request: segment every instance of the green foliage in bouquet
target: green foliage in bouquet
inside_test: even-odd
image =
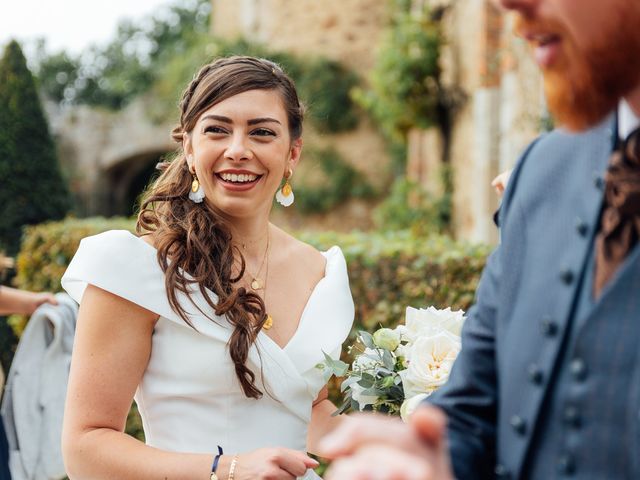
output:
[[[333,359],[325,353],[325,364],[317,366],[323,370],[327,382],[333,376],[340,378],[347,377],[340,383],[340,389],[343,399],[334,415],[340,414],[351,411],[374,410],[383,413],[392,414],[399,414],[404,398],[402,380],[398,372],[402,367],[402,359],[395,356],[390,349],[380,347],[374,340],[374,336],[365,331],[358,331],[357,336],[357,342],[350,348],[349,355],[357,357],[352,367],[341,360]],[[366,403],[369,397],[372,403]]]
[[[372,334],[359,330],[356,342],[348,349],[353,361],[350,365],[325,355],[325,363],[318,365],[328,380],[333,376],[344,379],[341,384],[342,403],[336,414],[351,411],[373,411],[400,416],[406,421],[417,405],[445,383],[461,347],[460,335],[465,318],[463,310],[439,309],[430,306],[429,308],[407,308],[403,323],[398,324],[395,328],[380,328]]]
[[[19,248],[23,226],[63,217],[71,208],[71,200],[67,187],[60,170],[54,145],[38,96],[34,79],[27,67],[25,58],[18,43],[12,40],[7,46],[0,61],[0,177],[3,183],[0,189],[0,249],[5,250],[9,256],[15,255]]]

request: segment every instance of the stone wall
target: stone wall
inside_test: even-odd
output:
[[[145,99],[140,98],[121,111],[115,112],[84,106],[61,108],[57,104],[46,103],[46,111],[52,132],[55,137],[62,168],[78,201],[79,216],[125,214],[131,214],[131,205],[124,205],[130,195],[129,189],[134,178],[163,154],[176,148],[169,134],[174,124],[168,123],[159,125],[151,122],[146,112]]]
[[[453,170],[453,229],[458,238],[474,241],[493,243],[497,242],[498,232],[492,220],[493,214],[500,201],[489,183],[500,172],[513,167],[520,153],[539,134],[545,113],[541,76],[523,42],[512,35],[511,17],[498,10],[490,0],[426,0],[444,9],[443,26],[446,43],[441,53],[442,81],[446,87],[460,89],[465,93],[465,100],[453,119],[447,147],[443,148],[440,133],[432,131],[413,132],[410,141],[409,176],[418,181],[431,190],[438,188],[433,176],[443,162],[449,162]]]
[[[212,0],[212,33],[223,38],[243,37],[263,44],[276,50],[282,50],[303,55],[319,55],[343,62],[360,73],[367,73],[372,67],[375,60],[375,51],[388,20],[387,0]]]

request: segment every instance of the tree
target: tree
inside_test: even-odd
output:
[[[162,72],[164,64],[174,57],[183,55],[204,35],[208,35],[211,1],[207,0],[175,0],[172,4],[164,6],[158,11],[139,22],[125,20],[119,23],[114,37],[105,45],[94,45],[79,55],[74,55],[63,51],[53,54],[47,53],[45,43],[41,42],[36,53],[36,72],[43,94],[54,101],[70,104],[83,104],[117,110],[124,107],[139,94],[146,92]]]
[[[61,174],[54,145],[39,99],[34,79],[27,67],[25,58],[18,43],[12,40],[5,49],[4,54],[0,61],[0,177],[2,184],[0,191],[0,249],[4,249],[12,256],[18,252],[22,226],[62,218],[69,211],[71,204],[69,192]]]

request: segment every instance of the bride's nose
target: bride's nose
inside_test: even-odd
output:
[[[252,153],[248,146],[248,140],[244,134],[239,133],[232,135],[232,136],[228,145],[224,153],[225,158],[233,161],[237,161],[248,160],[252,157]]]

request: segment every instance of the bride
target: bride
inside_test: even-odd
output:
[[[64,419],[63,451],[70,479],[268,479],[318,478],[311,469],[318,465],[306,452],[315,452],[318,440],[345,418],[334,417],[321,371],[316,366],[326,353],[336,357],[350,329],[354,314],[344,257],[338,246],[320,253],[268,222],[274,195],[286,206],[294,200],[290,180],[300,158],[303,109],[291,80],[274,62],[250,57],[222,58],[202,68],[182,95],[180,124],[172,134],[180,146],[179,153],[145,194],[137,223],[138,237],[126,231],[111,231],[84,239],[63,278],[62,285],[80,304]],[[143,421],[146,445],[123,432],[132,397],[136,401]]]

